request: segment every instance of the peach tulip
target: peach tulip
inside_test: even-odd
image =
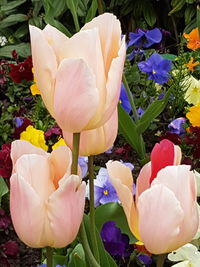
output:
[[[113,144],[116,138],[118,131],[118,116],[117,109],[112,115],[110,119],[102,126],[96,129],[81,132],[80,137],[80,142],[79,155],[81,156],[85,156],[96,155],[104,152],[110,148]],[[66,144],[71,148],[72,148],[73,142],[73,134],[69,132],[63,132],[63,134]]]
[[[152,152],[152,161],[148,163],[142,168],[136,183],[136,197],[133,196],[133,179],[132,174],[129,168],[117,161],[108,161],[107,166],[109,176],[116,190],[123,207],[131,231],[138,239],[143,242],[147,250],[154,254],[160,254],[167,253],[174,250],[191,241],[197,231],[199,222],[196,198],[197,196],[195,178],[193,173],[188,165],[172,165],[178,163],[180,159],[180,150],[169,141],[163,140],[159,145],[158,143]],[[175,151],[179,151],[176,155]]]
[[[50,154],[32,145],[25,141],[16,141],[12,143],[11,151],[11,155],[13,162],[13,173],[10,180],[10,208],[12,221],[17,234],[22,241],[29,246],[37,248],[47,246],[59,248],[64,247],[70,243],[76,238],[83,216],[85,200],[85,184],[78,175],[70,175],[69,171],[71,164],[71,151],[65,146],[60,146]]]
[[[115,110],[119,99],[122,74],[126,51],[125,42],[125,38],[121,38],[121,32],[120,23],[114,15],[106,13],[99,16],[88,23],[77,33],[73,37],[69,38],[52,26],[48,25],[42,30],[34,26],[30,26],[30,30],[32,53],[34,72],[37,84],[44,102],[48,110],[55,119],[63,131],[74,133],[101,127],[111,116]]]

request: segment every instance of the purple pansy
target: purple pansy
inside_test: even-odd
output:
[[[144,57],[144,50],[137,48],[135,49],[133,49],[133,50],[128,57],[128,58],[130,61],[134,59],[139,60],[137,61],[141,61]]]
[[[140,107],[137,109],[137,113],[139,120],[141,118],[145,111]],[[132,114],[132,118],[134,121],[134,117]]]
[[[106,168],[100,168],[98,174],[94,180],[94,193],[95,203],[95,207],[101,204],[105,204],[111,202],[118,202],[119,200],[115,189],[109,179],[108,172]],[[89,184],[87,185],[86,194],[86,195],[89,200]]]
[[[120,229],[117,226],[116,228],[116,223],[113,221],[109,221],[105,223],[104,224],[100,233],[104,244],[105,249],[109,252],[110,255],[120,257],[127,257],[131,255],[132,248],[129,244],[129,238],[126,234],[122,234]]]
[[[140,254],[138,257],[140,261],[142,261],[145,266],[150,266],[152,263],[153,262],[150,256],[144,254]]]
[[[169,131],[169,132],[174,133],[179,135],[183,135],[185,132],[185,128],[184,130],[183,125],[186,121],[186,119],[182,117],[178,118],[174,120],[168,125]]]
[[[120,103],[125,111],[129,114],[131,110],[131,106],[127,95],[126,90],[123,83],[121,85],[120,99]]]
[[[139,48],[147,48],[153,45],[154,44],[159,43],[162,39],[162,35],[161,31],[157,28],[156,28],[152,30],[144,30],[138,29],[136,33],[132,33],[132,31],[129,35],[129,38],[128,47],[133,45]]]
[[[83,178],[87,175],[88,167],[88,157],[79,156],[78,159],[78,163],[81,169],[82,177]]]
[[[163,84],[168,81],[170,76],[169,73],[169,72],[171,69],[172,64],[170,60],[166,59],[163,58],[163,57],[156,53],[154,53],[145,61],[138,63],[138,66],[140,70],[141,71],[148,74],[148,79],[153,80],[157,83],[159,84]]]
[[[94,180],[94,200],[95,207],[96,207],[101,204],[105,204],[111,202],[118,202],[119,200],[117,194],[117,193],[111,182],[109,178],[108,172],[106,168],[100,168],[98,174]],[[123,164],[130,168],[131,172],[132,171],[134,167],[132,163],[126,162],[121,161]],[[86,191],[86,196],[89,200],[89,184],[87,184]]]

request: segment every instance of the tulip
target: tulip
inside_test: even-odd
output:
[[[154,254],[160,254],[167,253],[174,250],[191,241],[197,231],[199,222],[196,198],[196,186],[194,174],[190,170],[190,166],[184,165],[177,165],[180,161],[180,150],[168,140],[163,140],[161,143],[156,145],[153,150],[151,156],[151,162],[147,163],[141,170],[136,183],[136,195],[134,199],[132,190],[133,186],[133,178],[130,169],[119,162],[115,161],[108,161],[107,166],[110,179],[116,190],[123,207],[131,231],[138,239],[143,242],[147,250]]]
[[[78,175],[70,175],[71,159],[71,151],[65,146],[60,146],[54,150],[51,154],[47,153],[41,149],[34,146],[25,141],[16,141],[12,143],[11,152],[11,157],[13,161],[13,173],[10,180],[10,208],[12,221],[17,234],[22,241],[28,246],[37,248],[47,246],[59,248],[64,247],[70,243],[76,238],[83,216],[85,200],[85,184]]]
[[[126,50],[124,37],[121,41],[121,32],[120,23],[113,14],[106,13],[95,18],[84,26],[80,32],[76,33],[73,37],[69,38],[52,26],[48,25],[42,30],[34,26],[30,26],[30,30],[32,53],[35,78],[43,100],[48,110],[55,119],[62,130],[68,132],[76,133],[101,127],[109,119],[116,108],[120,93],[121,80]]]
[[[80,140],[79,155],[84,156],[96,155],[104,152],[110,148],[113,144],[116,138],[118,131],[118,118],[117,109],[112,115],[110,119],[102,126],[96,129],[81,132],[80,136]],[[66,143],[72,150],[73,142],[73,134],[69,132],[63,132],[63,135]]]

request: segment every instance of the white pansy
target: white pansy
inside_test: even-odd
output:
[[[200,267],[200,253],[197,248],[197,247],[193,245],[188,243],[180,248],[168,254],[168,259],[171,261],[176,261],[174,262],[181,261],[180,263],[173,265],[173,267]]]
[[[6,37],[4,36],[0,36],[0,46],[4,46],[8,41]]]

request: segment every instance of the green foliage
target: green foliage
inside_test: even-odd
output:
[[[7,185],[2,177],[0,177],[0,208],[1,206],[1,201],[3,196],[8,193],[9,190],[8,189]]]

